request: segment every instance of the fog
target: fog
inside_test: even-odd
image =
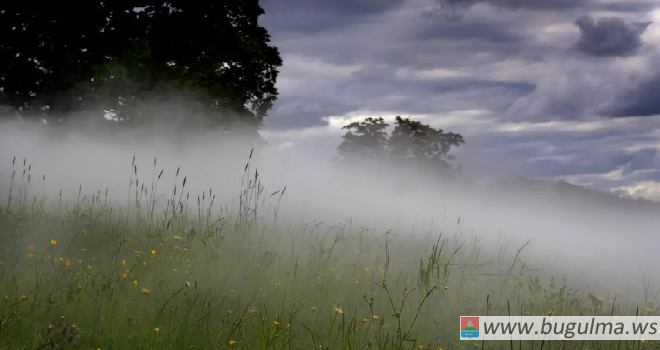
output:
[[[250,179],[256,177],[265,188],[264,197],[287,186],[279,208],[281,224],[295,228],[307,223],[347,224],[374,228],[384,231],[390,229],[397,235],[424,235],[430,232],[462,235],[467,241],[476,236],[481,239],[482,250],[491,249],[496,252],[503,244],[509,244],[511,254],[529,240],[520,257],[537,269],[558,269],[579,280],[619,293],[643,287],[643,278],[650,278],[652,290],[657,286],[660,240],[656,233],[660,215],[641,214],[622,209],[572,204],[559,198],[540,198],[523,192],[495,194],[469,184],[443,183],[437,179],[420,190],[387,187],[353,174],[350,182],[327,170],[330,159],[281,160],[282,154],[274,144],[253,153],[248,171]],[[109,133],[113,122],[107,122],[108,130],[79,125],[75,128],[54,128],[31,122],[3,121],[0,125],[0,202],[4,206],[9,191],[12,168],[16,171],[16,182],[20,185],[24,159],[30,170],[30,195],[39,197],[44,194],[50,199],[57,198],[61,190],[64,200],[74,202],[80,193],[90,196],[105,191],[119,206],[128,204],[129,183],[136,178],[149,189],[162,170],[157,191],[161,206],[171,197],[176,171],[180,168],[177,185],[180,190],[184,176],[186,180],[185,192],[192,207],[203,194],[207,206],[210,188],[215,196],[214,208],[232,205],[245,185],[242,181],[252,145],[237,141],[226,141],[221,132],[211,129],[182,131],[179,127],[145,126]],[[267,203],[278,203],[279,195],[274,195]],[[264,216],[274,208],[265,204]]]

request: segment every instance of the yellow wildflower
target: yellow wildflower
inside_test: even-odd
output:
[[[157,334],[160,330],[157,326],[154,330]]]
[[[279,324],[280,323],[276,320],[274,320],[273,323],[273,325],[278,326]]]
[[[122,260],[121,264],[123,265],[121,266],[126,266],[126,261],[124,260]]]
[[[341,314],[345,313],[344,312],[341,308],[336,308],[334,309],[336,313]]]
[[[234,345],[235,347],[236,342],[235,340],[229,340],[229,345],[233,347]]]
[[[152,255],[156,255],[156,250],[154,249],[152,249],[151,252]]]
[[[27,257],[28,255],[28,258],[31,258],[35,255],[32,253],[28,253]]]
[[[150,290],[146,288],[142,288],[142,290],[141,290],[144,295],[148,295],[150,294]]]
[[[51,246],[52,245],[57,245],[58,243],[56,240],[52,239],[50,241]]]

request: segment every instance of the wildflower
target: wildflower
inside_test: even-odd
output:
[[[65,260],[65,266],[70,266],[71,264],[69,260]]]
[[[86,248],[82,248],[81,251],[81,252],[85,252],[88,250]]]
[[[341,314],[345,313],[344,312],[341,308],[336,308],[334,309],[336,313]]]
[[[420,344],[418,347],[418,349],[424,349],[425,348],[424,345]]]
[[[312,306],[311,309],[312,312],[316,312],[318,310],[316,306]]]
[[[146,288],[142,288],[141,290],[144,295],[148,295],[150,294],[150,290]]]
[[[147,264],[146,260],[145,262],[142,263],[144,267],[145,266],[147,265]]]
[[[370,268],[369,267],[365,267],[364,270],[365,273],[368,274],[370,273]]]
[[[189,281],[185,281],[185,286],[186,288],[190,287],[191,283]]]
[[[367,323],[368,321],[368,319],[367,318],[363,318],[362,321],[363,323]]]
[[[235,347],[236,342],[235,340],[229,340],[229,345],[233,347],[234,345]]]
[[[447,284],[446,286],[445,284],[444,289],[447,290],[448,288]]]
[[[27,257],[28,255],[28,258],[33,258],[34,254],[32,253],[28,253]]]
[[[156,250],[154,249],[152,249],[151,252],[152,255],[156,255]]]
[[[372,317],[375,321],[375,319],[379,319],[379,316],[375,315],[372,315]]]
[[[86,235],[87,233],[88,232],[84,229],[83,228],[82,233]]]
[[[183,248],[183,252],[186,253],[188,252],[188,249],[187,248]]]
[[[126,261],[124,260],[123,259],[121,263],[122,265],[123,266],[125,267],[126,265]]]
[[[50,241],[51,246],[52,245],[57,245],[58,243],[56,240],[52,239]]]
[[[359,284],[359,280],[356,279],[355,282],[357,284]]]
[[[438,345],[437,350],[444,350],[439,346]]]
[[[645,343],[645,340],[643,339],[640,340],[641,343]]]
[[[61,257],[60,256],[58,260],[61,262],[65,261],[63,260],[65,259]]]
[[[232,314],[233,312],[233,311],[228,309],[229,310],[224,311],[228,314]]]
[[[176,240],[180,240],[183,238],[177,235],[176,235],[172,237]]]
[[[175,268],[171,270],[175,273],[179,271]]]
[[[88,269],[92,269],[92,266],[88,265],[87,267]]]
[[[273,325],[278,326],[279,324],[280,323],[276,320],[274,320],[273,323]]]
[[[123,279],[127,279],[128,275],[128,274],[124,272],[122,275]]]
[[[28,297],[24,294],[22,294],[21,297],[22,300],[26,300],[27,298]]]
[[[160,330],[157,326],[154,330],[157,334]]]
[[[651,308],[646,308],[644,309],[648,312],[654,312],[655,310]]]
[[[253,314],[257,312],[257,311],[254,307],[250,309],[249,312],[251,314]]]
[[[133,280],[132,284],[137,286],[138,284],[138,280]]]

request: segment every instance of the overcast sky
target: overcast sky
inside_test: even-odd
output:
[[[660,196],[660,98],[660,54],[657,47],[660,42],[660,0],[331,0],[261,0],[267,14],[260,21],[269,31],[284,60],[278,82],[280,97],[266,121],[265,137],[291,155],[331,159],[343,133],[340,128],[354,118],[408,116],[464,136],[467,143],[454,153],[468,174],[475,176],[526,176],[568,180],[573,183],[639,195]]]

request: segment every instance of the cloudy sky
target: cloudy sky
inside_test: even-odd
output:
[[[339,128],[353,120],[372,116],[390,119],[397,115],[408,116],[464,136],[467,144],[454,152],[468,174],[475,176],[527,176],[567,180],[573,183],[638,195],[660,196],[660,99],[655,99],[660,93],[660,25],[660,0],[261,0],[266,12],[260,23],[269,30],[285,61],[278,82],[280,97],[267,120],[264,136],[291,155],[327,159],[332,158],[343,133]]]

